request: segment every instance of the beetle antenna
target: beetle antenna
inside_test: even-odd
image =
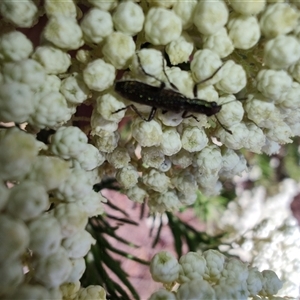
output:
[[[227,132],[232,135],[233,134],[231,130],[227,129],[219,120],[216,114],[215,117],[220,126]]]

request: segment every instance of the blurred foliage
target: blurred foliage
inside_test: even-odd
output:
[[[87,229],[96,240],[96,244],[92,246],[90,251],[86,258],[86,269],[81,281],[82,286],[95,285],[101,285],[107,290],[107,299],[122,299],[127,300],[134,299],[138,300],[140,299],[135,289],[130,282],[128,278],[128,274],[123,270],[120,261],[115,257],[124,257],[128,259],[133,260],[139,263],[148,265],[150,263],[112,246],[113,243],[109,242],[108,237],[131,247],[137,248],[138,247],[131,242],[124,239],[117,234],[118,226],[113,226],[109,223],[109,219],[116,220],[122,224],[138,226],[138,224],[129,219],[127,213],[114,206],[108,202],[113,208],[123,213],[125,217],[124,218],[120,218],[109,215],[98,216],[90,219]],[[118,280],[114,280],[110,274],[114,273]],[[120,281],[123,284],[119,284]]]

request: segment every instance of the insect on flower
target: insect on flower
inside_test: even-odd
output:
[[[221,65],[211,76],[203,81],[196,83],[193,90],[195,98],[189,98],[179,92],[177,87],[172,83],[170,81],[166,73],[162,56],[163,70],[164,74],[172,88],[166,87],[166,83],[155,76],[146,72],[141,63],[140,57],[136,53],[139,65],[144,74],[155,79],[160,82],[160,86],[153,86],[139,81],[131,80],[122,80],[115,83],[115,91],[124,98],[133,102],[153,107],[148,117],[148,118],[143,117],[134,104],[131,104],[116,111],[114,113],[130,108],[136,112],[142,119],[148,122],[152,120],[154,117],[158,108],[162,110],[163,113],[170,111],[177,113],[183,110],[182,118],[187,118],[191,117],[197,120],[195,116],[188,113],[196,113],[203,114],[209,117],[217,114],[221,109],[223,105],[219,105],[214,101],[210,102],[196,97],[197,85],[214,77],[218,71],[223,67]],[[226,128],[218,121],[225,130],[231,134],[233,133]],[[233,101],[230,101],[224,104],[226,104]]]

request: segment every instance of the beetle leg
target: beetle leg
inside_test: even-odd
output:
[[[149,118],[145,118],[139,111],[136,107],[136,106],[132,104],[130,105],[129,105],[117,110],[111,114],[114,114],[124,110],[128,108],[130,108],[141,118],[145,121],[150,122],[154,117],[157,109],[156,107],[152,107],[151,111],[148,117]]]
[[[192,114],[190,115],[189,116],[187,111],[185,111],[182,113],[182,117],[183,119],[186,118],[190,118],[190,117],[194,119],[198,122],[199,122],[197,118],[193,115]]]
[[[222,64],[212,75],[205,79],[195,84],[193,89],[194,97],[197,98],[197,86],[202,83],[203,83],[213,78],[223,66]]]

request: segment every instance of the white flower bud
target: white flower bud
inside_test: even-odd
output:
[[[91,126],[92,128],[91,135],[101,136],[101,137],[105,138],[105,136],[109,136],[116,132],[118,128],[118,122],[120,121],[110,121],[105,119],[102,115],[98,113],[96,109],[94,109],[92,113],[91,120]],[[125,110],[115,114],[119,117],[116,117],[121,120],[122,115],[122,119],[125,114]]]
[[[168,191],[164,193],[159,192],[159,194],[151,194],[148,201],[148,205],[150,210],[150,213],[157,213],[161,214],[167,211],[174,212],[179,210],[182,205],[177,195],[174,191]]]
[[[291,77],[289,76],[287,72],[282,70],[278,71],[274,70],[268,70],[264,69],[260,71],[259,72],[256,78],[256,84],[257,88],[265,97],[270,98],[275,101],[286,96],[284,95],[289,91],[291,87],[293,82]]]
[[[248,289],[247,291],[247,286],[246,281],[240,281],[232,279],[222,278],[217,285],[214,286],[215,296],[216,294],[216,299],[242,299],[244,300],[248,299],[249,293]]]
[[[94,146],[90,144],[86,144],[84,149],[83,150],[77,157],[72,160],[73,164],[73,166],[77,168],[78,167],[88,171],[92,170],[101,165],[102,165],[105,160],[105,156]]]
[[[175,154],[179,152],[182,146],[181,143],[180,136],[176,129],[174,128],[168,128],[163,131],[161,145],[160,143],[160,148],[165,155],[170,156]]]
[[[218,103],[218,104],[223,106],[221,110],[218,114],[217,116],[219,121],[222,125],[226,127],[230,127],[242,121],[244,115],[244,111],[243,106],[241,102],[237,100],[235,101],[234,102],[235,98],[232,94],[226,97],[220,97]]]
[[[147,147],[156,146],[160,145],[160,144],[162,140],[162,130],[161,126],[157,121],[153,120],[149,122],[145,122],[145,121],[139,118],[138,118],[133,121],[132,126],[132,135],[142,147]]]
[[[40,46],[36,48],[34,53],[32,54],[32,58],[39,62],[44,68],[47,74],[57,74],[66,72],[69,67],[71,63],[71,59],[70,55],[63,51],[57,48],[47,45],[45,46]]]
[[[95,139],[95,146],[101,151],[107,153],[111,153],[116,147],[117,149],[119,138],[120,140],[120,136],[118,132],[107,132],[103,131],[102,133],[101,131],[101,135],[97,135]]]
[[[220,90],[225,93],[232,94],[238,93],[240,91],[246,86],[247,80],[246,72],[245,71],[241,65],[237,64],[232,60],[229,60],[225,62],[220,71],[222,70],[222,78],[216,84],[216,88]]]
[[[87,254],[91,247],[92,244],[93,246],[96,242],[96,240],[92,237],[90,233],[85,230],[83,230],[78,232],[74,235],[63,240],[62,245],[67,251],[69,258],[73,258],[74,259],[83,257]]]
[[[165,156],[160,147],[142,147],[141,152],[143,163],[150,167],[158,169],[164,161],[165,160]]]
[[[77,8],[75,3],[71,0],[58,1],[46,0],[44,4],[45,10],[47,17],[49,17],[57,15],[61,15],[63,16],[76,18],[77,14]]]
[[[196,0],[192,0],[187,2],[177,1],[174,3],[173,4],[173,10],[176,14],[181,20],[182,26],[183,29],[187,29],[193,25],[193,18],[192,18],[197,2]]]
[[[52,254],[57,252],[60,246],[62,238],[60,225],[56,218],[50,215],[43,215],[28,224],[28,228],[30,232],[30,242],[29,247],[33,254],[39,256],[48,256]]]
[[[292,36],[280,35],[275,38],[270,40],[265,44],[264,53],[264,59],[263,57],[264,62],[269,68],[277,70],[283,69],[287,68],[298,61],[300,57],[300,43],[296,37]]]
[[[37,260],[34,275],[35,280],[41,283],[49,288],[58,287],[67,280],[70,274],[72,269],[72,265],[69,259],[66,250],[63,248],[61,246],[57,252],[46,257],[42,257]]]
[[[115,79],[115,70],[114,66],[108,63],[101,59],[97,59],[89,63],[83,71],[83,77],[84,81],[89,88],[95,91],[102,91],[112,86]]]
[[[208,299],[215,300],[216,298],[214,289],[211,286],[208,282],[198,278],[192,280],[185,283],[180,286],[177,292],[177,299],[185,300],[192,299]]]
[[[47,191],[52,190],[58,187],[69,175],[69,163],[57,157],[38,156],[35,160],[31,167],[30,172],[26,175],[26,179],[38,182],[45,187]]]
[[[203,48],[206,49],[213,51],[219,55],[219,57],[223,58],[227,56],[233,52],[234,48],[233,44],[227,33],[226,27],[222,27],[222,28],[212,35],[204,36],[203,39]]]
[[[60,203],[54,210],[54,215],[57,219],[60,224],[61,230],[61,232],[64,238],[70,237],[75,234],[79,231],[84,229],[86,225],[88,220],[87,213],[83,211],[79,205],[74,203]]]
[[[259,272],[257,268],[253,267],[249,268],[249,274],[247,280],[247,288],[249,292],[252,297],[256,296],[262,290],[263,286],[263,277],[261,273],[262,272]]]
[[[126,189],[130,188],[136,185],[138,181],[139,176],[138,172],[135,167],[129,164],[129,165],[117,171],[116,178],[119,183]]]
[[[181,134],[182,148],[188,151],[189,152],[194,152],[202,150],[207,144],[208,143],[208,139],[206,135],[204,130],[196,127],[186,127]]]
[[[37,90],[45,84],[46,74],[45,70],[42,65],[35,60],[31,59],[27,59],[19,61],[7,63],[3,64],[3,68],[2,71],[6,82],[16,81],[17,82],[23,83],[29,86],[33,91]]]
[[[0,229],[0,240],[3,242],[0,248],[0,265],[10,261],[11,262],[15,260],[23,254],[28,246],[29,241],[30,237],[29,236],[29,232],[25,224],[23,221],[12,218],[8,215],[4,214],[0,214],[0,222],[1,226]]]
[[[2,299],[17,299],[15,298],[11,298],[11,293],[12,293],[17,290],[19,286],[23,281],[24,280],[23,267],[22,261],[18,259],[12,259],[14,260],[1,262],[0,267],[0,274],[2,279],[0,282],[0,294]],[[10,250],[14,250],[13,248]]]
[[[90,92],[87,86],[84,82],[82,74],[74,73],[72,75],[62,80],[60,88],[60,92],[63,94],[67,101],[73,104],[79,104],[84,102],[88,97]]]
[[[291,6],[287,3],[275,3],[268,6],[264,11],[261,16],[260,20],[260,24],[261,30],[264,36],[268,38],[272,38],[280,35],[284,35],[292,31],[296,27],[298,23],[299,13],[295,8]]]
[[[113,166],[118,169],[121,168],[128,166],[129,163],[131,159],[127,149],[119,147],[115,149],[114,150],[114,151],[108,154],[107,154],[106,158],[109,163]]]
[[[96,108],[98,113],[100,113],[103,118],[110,121],[116,122],[120,122],[123,117],[124,117],[125,113],[126,110],[123,110],[117,113],[114,113],[118,110],[124,108],[124,103],[116,98],[113,94],[109,93],[105,93],[97,98],[96,100],[97,106]]]
[[[70,259],[70,261],[72,265],[72,269],[70,273],[70,275],[66,281],[69,282],[76,282],[80,280],[86,268],[86,265],[85,260],[82,256],[81,258],[74,259]]]
[[[92,217],[100,215],[104,213],[104,209],[102,203],[106,203],[107,199],[100,194],[102,193],[97,193],[92,190],[91,190],[89,194],[88,194],[78,202],[82,210],[82,211],[86,212],[89,218]]]
[[[77,49],[82,46],[84,42],[83,43],[82,33],[81,29],[77,22],[76,18],[67,16],[59,15],[51,16],[44,29],[43,34],[44,38],[48,41],[52,43],[59,48],[66,50],[72,50]]]
[[[156,77],[161,77],[163,72],[163,67],[162,63],[165,62],[160,51],[153,49],[143,48],[137,52],[137,54],[132,57],[130,68],[134,74],[144,82],[146,82],[150,84],[157,83],[158,83],[157,80],[146,75],[145,74],[141,68],[138,60],[137,55],[138,55],[139,58],[144,70],[148,73]]]
[[[77,296],[77,294],[81,288],[81,284],[80,281],[75,281],[77,282],[67,282],[62,284],[59,288],[62,295],[62,300],[66,298],[75,299]]]
[[[116,30],[132,36],[134,36],[142,30],[144,22],[145,17],[142,9],[141,6],[134,2],[129,1],[127,2],[121,2],[117,7],[113,14],[113,20]]]
[[[162,193],[163,193],[167,191],[170,184],[170,178],[166,175],[165,174],[154,169],[151,169],[149,172],[144,175],[143,176],[143,183],[147,186],[155,191]]]
[[[0,2],[0,10],[1,14],[4,18],[12,23],[17,27],[25,28],[29,28],[33,26],[37,19],[39,15],[38,13],[38,9],[33,0],[28,0],[20,2],[16,2],[8,0],[5,0]]]
[[[65,159],[69,159],[78,156],[83,150],[87,143],[88,139],[84,132],[77,127],[73,126],[66,127],[62,126],[56,131],[54,135],[51,136],[51,141],[50,150],[52,153]]]
[[[298,100],[300,96],[300,84],[296,82],[293,82],[291,87],[285,95],[279,99],[279,107],[283,109],[288,109],[297,110],[297,109],[299,105]]]
[[[118,32],[112,32],[105,40],[102,49],[103,54],[105,59],[109,62],[117,69],[124,69],[128,68],[132,56],[134,55],[136,46],[131,36],[126,35],[128,34],[116,31]],[[119,46],[122,45],[122,47]]]
[[[273,154],[275,154],[279,153],[281,147],[278,143],[267,138],[266,139],[266,143],[262,149],[263,152],[270,156]]]
[[[219,129],[216,134],[219,138],[222,144],[224,144],[229,148],[236,150],[240,149],[244,146],[245,140],[248,140],[249,131],[245,123],[238,123],[229,128],[232,133],[232,134],[226,131],[222,128]]]
[[[276,295],[283,285],[281,281],[276,274],[276,273],[271,270],[265,270],[261,273],[263,277],[263,289],[260,294],[263,295],[267,296]]]
[[[11,81],[13,82],[4,83],[0,84],[0,122],[12,122],[21,123],[28,120],[29,116],[34,110],[34,96],[33,92],[28,85],[18,82]]]
[[[166,45],[172,41],[177,39],[180,35],[182,30],[182,26],[180,18],[172,11],[161,7],[151,7],[146,16],[144,25],[145,35],[146,40],[151,43],[155,45]]]
[[[194,48],[194,44],[193,41],[189,35],[185,32],[183,32],[181,36],[177,39],[169,43],[166,47],[166,51],[169,57],[170,61],[172,65],[176,65],[185,62],[189,61],[189,58]]]
[[[226,148],[225,153],[222,153],[222,166],[219,172],[219,177],[222,178],[230,178],[233,177],[228,175],[231,174],[231,170],[240,162],[240,159],[236,152],[234,150]]]
[[[248,164],[245,157],[242,155],[240,155],[239,158],[240,160],[238,164],[232,169],[231,174],[232,172],[232,177],[236,175],[241,176],[242,172],[245,171],[247,172],[248,170],[247,164]]]
[[[197,166],[199,171],[202,175],[205,174],[205,175],[216,174],[218,173],[222,166],[222,156],[220,150],[217,146],[213,145],[208,145],[210,146],[207,146],[194,156],[194,161]]]
[[[107,1],[100,0],[102,1],[96,0],[88,0],[88,1],[91,5],[96,7],[105,11],[109,11],[114,9],[118,4],[118,1],[116,0],[105,0]]]
[[[225,279],[234,279],[234,280],[239,282],[246,281],[248,277],[249,272],[248,269],[247,264],[242,262],[241,260],[235,258],[231,258],[225,262],[224,267],[222,271],[222,276],[225,277],[227,278]]]
[[[244,141],[244,147],[250,151],[256,153],[261,153],[261,150],[263,146],[264,146],[266,141],[266,137],[263,131],[253,123],[246,123],[247,128],[249,132],[248,131],[248,136],[247,140]]]
[[[195,194],[196,194],[197,187],[197,183],[194,177],[190,172],[186,171],[182,171],[177,175],[173,177],[172,177],[171,181],[177,190],[186,195]]]
[[[193,59],[190,67],[194,78],[196,82],[200,82],[207,79],[215,73],[221,66],[222,62],[218,54],[208,49],[202,49],[204,50],[199,50],[194,53]],[[202,84],[208,85],[212,85],[219,81],[222,77],[224,66],[211,78]],[[212,3],[210,4],[216,5],[216,3]],[[198,2],[201,3],[203,2]]]
[[[167,68],[166,71],[168,77],[171,83],[172,81],[173,85],[175,85],[179,92],[189,98],[194,98],[194,96],[193,89],[195,84],[193,80],[193,76],[192,76],[191,72],[186,71],[182,71],[180,68],[176,67],[171,67],[173,68]],[[166,124],[164,125],[171,126],[177,126],[176,124],[172,125],[172,122],[170,125]],[[180,118],[182,116],[182,112],[180,112],[179,114]],[[169,88],[173,89],[173,86]],[[168,85],[168,82],[165,83]],[[168,113],[165,114],[168,115]],[[182,118],[179,119],[182,120]]]
[[[64,200],[68,202],[72,202],[79,201],[83,198],[88,194],[89,194],[92,189],[91,184],[90,186],[89,178],[86,174],[86,171],[81,169],[70,169],[69,173],[66,179],[63,181],[61,183],[57,188],[55,192],[55,194],[59,199]]]
[[[275,123],[273,128],[267,129],[265,132],[266,136],[270,139],[281,144],[290,143],[293,141],[289,138],[293,136],[293,134],[291,128],[284,122],[279,120]]]
[[[23,60],[29,57],[33,50],[33,45],[31,41],[22,33],[18,31],[11,31],[6,33],[5,33],[0,36],[0,60],[5,61],[16,61]]]
[[[224,1],[216,1],[212,2],[208,0],[198,2],[195,8],[193,17],[193,21],[199,32],[204,35],[210,35],[215,33],[223,27],[227,23],[228,17],[228,9]]]
[[[276,108],[274,104],[270,102],[267,102],[265,98],[260,94],[254,94],[256,95],[251,95],[245,106],[245,110],[247,113],[247,117],[254,122],[257,126],[265,128],[273,128],[276,123],[280,120],[282,119],[279,112],[278,108]]]
[[[64,96],[58,91],[53,91],[45,90],[35,94],[35,99],[34,112],[29,116],[28,122],[32,125],[42,129],[46,127],[55,128],[55,129],[68,121],[75,112],[76,107],[69,107],[67,102]]]
[[[47,83],[42,86],[41,86],[39,91],[41,92],[50,91],[55,91],[59,92],[60,91],[61,83],[62,82],[60,78],[59,77],[55,75],[51,75],[47,74],[46,77],[45,82]]]
[[[10,189],[9,199],[7,204],[6,209],[11,215],[22,220],[27,221],[36,217],[41,213],[47,209],[49,205],[48,196],[47,192],[43,186],[36,182],[30,181],[24,181]]]
[[[221,272],[222,272],[226,256],[216,250],[208,250],[203,253],[203,257],[205,258],[206,262],[206,266],[205,270],[204,279],[209,279],[210,281],[214,281],[218,280],[221,276]]]
[[[147,197],[148,195],[148,194],[145,189],[142,188],[137,185],[135,185],[127,190],[126,193],[127,197],[131,200],[138,203],[143,203]]]
[[[13,180],[25,175],[31,168],[32,164],[35,160],[39,150],[39,144],[36,140],[34,136],[24,132],[16,128],[12,128],[10,129],[6,129],[4,134],[0,138],[0,149],[6,149],[9,151],[0,151],[0,177],[4,180]]]
[[[217,174],[202,174],[198,172],[199,175],[196,178],[197,182],[200,186],[201,187],[207,191],[211,192],[209,189],[213,191],[215,190],[217,183],[218,185],[218,180],[219,178]],[[205,194],[203,190],[201,190],[201,191]]]
[[[245,0],[230,0],[230,4],[235,11],[242,14],[247,15],[255,15],[259,13],[265,8],[266,4],[266,0],[255,0],[251,1]]]
[[[151,275],[154,281],[165,283],[171,283],[178,279],[179,272],[180,266],[177,260],[170,252],[166,251],[161,251],[157,253],[156,253],[152,259],[151,258],[150,269]]]
[[[85,288],[81,288],[78,292],[77,297],[78,300],[86,300],[93,299],[106,300],[106,292],[104,288],[98,285],[91,285]],[[96,1],[99,2],[99,0]],[[88,0],[90,1],[92,0]]]
[[[106,11],[96,8],[92,8],[84,15],[81,21],[80,26],[83,33],[83,37],[86,42],[98,44],[104,40],[104,38],[111,34],[113,31],[113,23],[112,19],[111,14]]]
[[[178,197],[180,201],[180,202],[183,206],[187,206],[192,205],[196,202],[197,198],[197,193],[195,190],[193,193],[189,194],[178,193]]]
[[[206,262],[203,256],[196,252],[188,252],[188,253],[180,257],[179,261],[180,267],[178,282],[182,284],[186,282],[188,282],[194,279],[203,279],[203,277],[206,267]]]
[[[174,165],[181,167],[183,169],[184,169],[191,165],[193,160],[193,155],[184,149],[181,149],[178,153],[170,157],[170,159]]]
[[[260,37],[260,29],[259,24],[256,17],[252,16],[248,16],[235,14],[232,14],[228,23],[227,22],[228,34],[232,41],[235,48],[245,50],[249,49],[255,45],[259,41]]]

